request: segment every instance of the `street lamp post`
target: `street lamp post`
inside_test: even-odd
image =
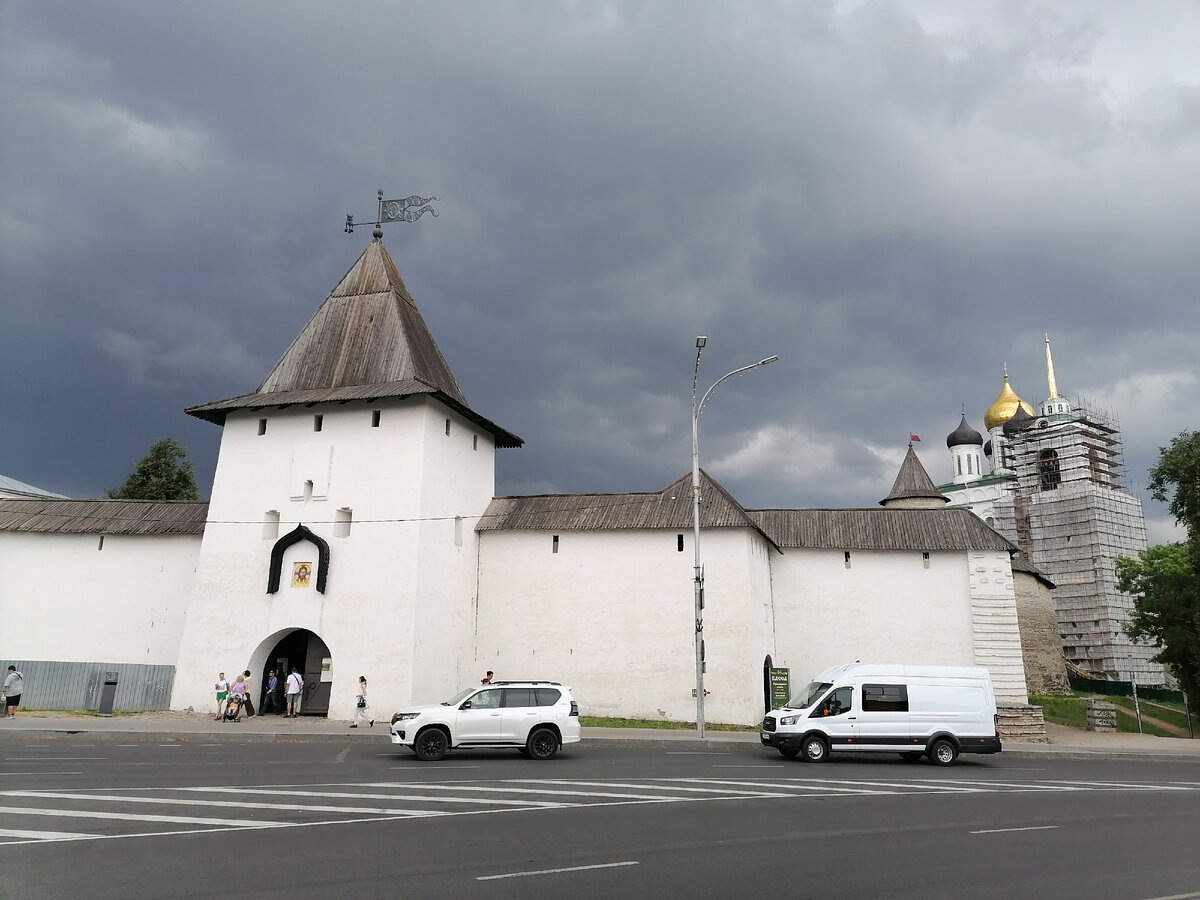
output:
[[[695,656],[696,672],[696,712],[698,737],[703,739],[705,735],[705,696],[704,681],[705,667],[703,629],[703,574],[700,537],[700,476],[698,430],[699,417],[709,397],[722,382],[731,377],[771,363],[777,360],[779,356],[772,356],[734,370],[722,376],[697,400],[697,389],[701,353],[706,344],[706,336],[697,336],[696,341],[697,350],[693,378],[691,427],[692,447],[692,480],[694,567]]]

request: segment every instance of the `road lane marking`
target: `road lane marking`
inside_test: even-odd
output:
[[[536,779],[519,779],[516,783],[571,785],[578,785],[591,787],[642,788],[650,787],[656,790],[716,794],[737,794],[753,797],[775,797],[786,796],[786,794],[763,792],[751,790],[733,790],[711,787],[678,786],[661,782],[666,780],[658,780],[651,784],[635,784],[612,782],[564,781]],[[691,782],[707,785],[705,780],[679,779],[671,779],[676,781]],[[740,782],[713,782],[720,784],[740,784]],[[770,787],[779,788],[778,784]]]
[[[0,813],[20,815],[36,815],[54,817],[110,819],[132,821],[214,825],[237,828],[249,826],[283,826],[291,823],[277,822],[266,822],[255,820],[245,820],[141,814],[129,814],[110,812],[56,809],[0,806]]]
[[[264,809],[300,812],[342,812],[358,814],[401,815],[423,816],[435,814],[428,811],[375,807],[359,807],[293,804],[263,803],[227,800],[199,800],[168,797],[148,797],[39,791],[0,791],[0,796],[32,798],[65,799],[171,805],[210,806],[246,809]]]
[[[636,800],[653,801],[671,799],[658,795],[642,795],[618,793],[531,789],[523,787],[496,787],[478,786],[472,785],[469,790],[477,792],[518,793],[545,795],[559,795],[589,797],[604,797],[625,800]],[[393,785],[385,783],[363,785],[367,787],[404,787],[409,789],[418,788],[428,790],[465,790],[462,785],[413,784]]]
[[[1048,826],[1037,826],[1019,827],[995,829],[971,831],[970,834],[988,834],[997,833],[1016,832],[1040,830],[1051,830],[1059,828],[1059,826],[1050,825]]]
[[[567,805],[551,801],[509,800],[490,798],[465,798],[418,795],[370,794],[354,792],[324,792],[302,791],[299,796],[344,799],[367,799],[412,800],[446,803],[468,803],[493,805],[526,806],[541,808],[550,807],[561,807]],[[251,788],[179,787],[167,790],[212,793],[241,793],[267,795],[297,796],[298,791]],[[205,801],[192,801],[200,804]]]
[[[623,862],[559,868],[551,869],[509,873],[485,876],[479,876],[475,879],[481,881],[562,873],[638,865],[638,861],[623,861]]]
[[[38,772],[0,772],[0,776],[28,776],[71,775],[82,775],[82,771],[51,772],[53,771],[40,771]]]
[[[14,757],[5,757],[4,762],[20,761],[25,762],[51,762],[74,761],[99,761],[106,760],[106,757],[28,757],[24,758]]]
[[[0,829],[0,838],[5,837],[38,840],[76,840],[90,837],[90,835],[83,833],[5,829]]]

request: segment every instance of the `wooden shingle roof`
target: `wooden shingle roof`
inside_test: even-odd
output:
[[[880,501],[880,505],[887,506],[891,501],[910,499],[919,499],[949,503],[949,498],[938,491],[916,454],[910,442],[907,452],[891,490],[886,498]]]
[[[589,530],[658,529],[685,531],[693,527],[693,511],[691,477],[689,473],[661,491],[642,493],[537,495],[494,498],[476,527],[476,531],[514,531],[525,530],[548,531]],[[701,470],[701,528],[733,527],[760,530],[757,524],[721,485]]]
[[[204,530],[208,508],[208,502],[172,501],[17,499],[0,499],[0,531],[69,534],[140,535],[201,535]]]
[[[1013,552],[1017,548],[965,508],[910,509],[902,508],[854,508],[850,509],[782,509],[748,510],[746,514],[783,549],[858,550],[908,550],[931,551],[1003,550]]]
[[[372,241],[318,309],[255,392],[187,408],[186,413],[221,425],[229,411],[328,402],[369,401],[385,397],[402,397],[422,394],[434,397],[492,434],[498,447],[521,447],[521,439],[471,410],[455,378],[420,313],[399,272],[381,241]]]

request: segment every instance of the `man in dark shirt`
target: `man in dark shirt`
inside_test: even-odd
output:
[[[280,712],[282,712],[282,705],[278,693],[279,684],[275,669],[270,671],[267,681],[266,690],[260,712],[261,715],[265,715]]]

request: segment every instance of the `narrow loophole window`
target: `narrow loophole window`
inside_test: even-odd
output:
[[[280,513],[276,510],[267,510],[264,514],[261,536],[263,540],[276,540],[278,537],[280,518]]]
[[[451,421],[448,417],[445,421],[445,435],[449,436],[451,429]]]
[[[381,410],[373,410],[371,420],[371,427],[379,427],[381,418]]]
[[[463,518],[460,516],[455,516],[454,525],[454,542],[456,547],[461,547],[463,544]]]
[[[682,533],[677,535],[677,552],[683,552],[684,548],[684,536]]]
[[[104,542],[104,535],[99,536],[97,550],[99,551],[103,550]]]
[[[930,552],[922,552],[923,568],[927,569],[930,568]]]
[[[472,449],[477,451],[478,445],[478,435],[473,435],[472,440]]]
[[[311,500],[313,495],[314,485],[312,480],[307,480],[304,485],[303,494],[303,499],[307,501]]]
[[[263,435],[266,433],[267,423],[267,418],[260,418],[258,422],[258,435]]]
[[[313,428],[314,432],[318,432],[322,431],[323,427],[323,415],[318,414],[314,415],[313,424]]]
[[[552,553],[559,553],[559,536],[555,534],[552,538]]]
[[[351,531],[353,515],[352,509],[344,507],[337,510],[335,514],[335,519],[333,532],[335,537],[342,538],[348,537]]]
[[[849,551],[844,551],[844,565],[846,569],[851,568],[851,555]]]

